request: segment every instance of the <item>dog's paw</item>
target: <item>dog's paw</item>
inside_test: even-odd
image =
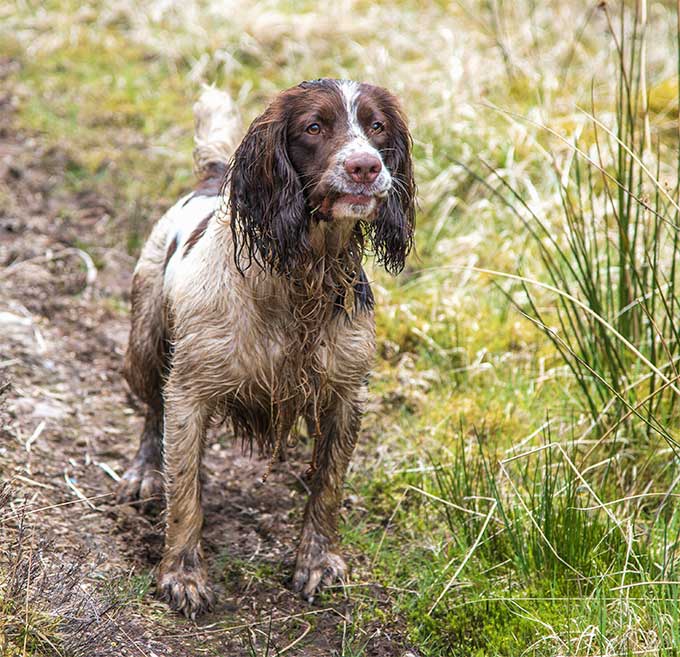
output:
[[[158,464],[136,458],[119,481],[116,496],[117,502],[122,504],[139,502],[141,510],[145,511],[158,510],[163,506],[163,493],[164,489],[162,475]]]
[[[201,565],[194,568],[183,567],[176,564],[167,566],[162,563],[159,569],[157,584],[159,597],[163,600],[174,610],[193,620],[198,616],[212,609],[214,602],[214,597],[208,585],[205,569]]]
[[[337,554],[327,549],[328,539],[314,533],[310,538],[302,541],[298,550],[296,567],[292,583],[292,587],[295,592],[300,593],[303,598],[309,602],[313,602],[315,594],[320,591],[323,586],[327,586],[337,581],[346,582],[348,570],[345,561]]]

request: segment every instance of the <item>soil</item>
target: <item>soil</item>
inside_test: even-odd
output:
[[[67,654],[81,655],[340,655],[352,634],[366,655],[401,655],[405,647],[398,631],[377,625],[358,629],[352,624],[353,613],[363,596],[390,602],[378,586],[326,592],[311,606],[288,590],[297,535],[306,497],[302,477],[309,458],[309,447],[301,443],[291,451],[286,462],[276,464],[266,484],[261,481],[268,460],[244,454],[223,428],[212,434],[206,460],[205,523],[204,545],[218,599],[216,610],[195,623],[176,615],[154,597],[153,572],[162,548],[162,516],[145,515],[130,506],[115,504],[116,477],[121,475],[135,450],[142,425],[141,410],[130,395],[120,373],[128,332],[128,292],[134,259],[126,253],[123,234],[124,218],[115,216],[116,190],[65,192],[69,158],[57,148],[44,146],[40,137],[15,132],[8,98],[0,99],[0,478],[11,484],[9,499],[0,513],[0,543],[6,548],[29,539],[32,551],[5,549],[5,558],[28,559],[40,544],[40,568],[49,573],[39,603],[53,613],[64,564],[73,564],[82,578],[68,595],[88,598],[77,620],[61,627]],[[364,581],[371,582],[368,557],[344,552]],[[156,206],[148,226],[164,209]]]

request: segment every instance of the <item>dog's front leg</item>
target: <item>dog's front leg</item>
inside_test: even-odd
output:
[[[166,496],[167,518],[164,553],[158,572],[158,589],[160,596],[168,602],[172,608],[193,619],[212,606],[212,595],[209,589],[200,541],[203,522],[201,479],[201,464],[209,415],[209,407],[175,385],[177,377],[172,372],[165,388],[166,406],[164,446],[164,469]]]
[[[293,589],[311,602],[316,592],[323,586],[346,578],[347,566],[337,551],[337,523],[345,476],[356,441],[360,425],[362,408],[358,400],[348,402],[336,396],[329,408],[323,412],[320,422],[320,431],[315,448],[316,462],[310,483],[311,492],[305,512],[303,528],[297,555],[296,567],[293,579]]]

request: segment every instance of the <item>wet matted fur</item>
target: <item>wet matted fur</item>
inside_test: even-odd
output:
[[[345,473],[358,436],[368,374],[374,354],[373,296],[361,262],[367,247],[392,274],[400,272],[413,241],[415,190],[411,159],[411,139],[397,99],[382,88],[353,82],[326,79],[303,83],[279,94],[254,122],[236,148],[241,123],[228,95],[208,88],[196,106],[196,160],[199,182],[195,191],[181,199],[156,225],[143,249],[133,277],[131,330],[124,373],[134,393],[148,406],[139,450],[118,489],[121,501],[144,500],[165,494],[167,518],[164,554],[158,572],[158,590],[172,607],[192,617],[211,606],[211,598],[201,547],[201,464],[207,428],[212,420],[231,419],[236,435],[277,457],[299,417],[304,418],[314,442],[309,501],[306,506],[292,587],[309,600],[322,585],[346,576],[346,565],[337,552],[337,519]]]

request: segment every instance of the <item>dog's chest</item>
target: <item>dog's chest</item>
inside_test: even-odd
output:
[[[165,281],[166,302],[171,323],[170,331],[185,369],[190,372],[193,383],[200,388],[200,394],[209,398],[224,397],[237,403],[269,409],[282,397],[316,394],[320,387],[343,394],[346,390],[360,387],[372,365],[374,349],[374,323],[370,287],[363,272],[355,290],[342,300],[328,294],[320,311],[314,300],[308,300],[290,289],[288,282],[257,274],[251,269],[242,274],[234,269],[232,246],[223,231],[209,230]]]
[[[283,326],[266,328],[259,334],[251,335],[251,353],[258,355],[244,365],[247,369],[247,379],[260,387],[262,393],[268,394],[280,387],[282,378],[287,378],[289,387],[295,390],[304,390],[316,386],[338,390],[357,387],[362,383],[372,364],[374,349],[373,317],[368,314],[351,322],[345,317],[337,317],[317,334],[299,334]]]

